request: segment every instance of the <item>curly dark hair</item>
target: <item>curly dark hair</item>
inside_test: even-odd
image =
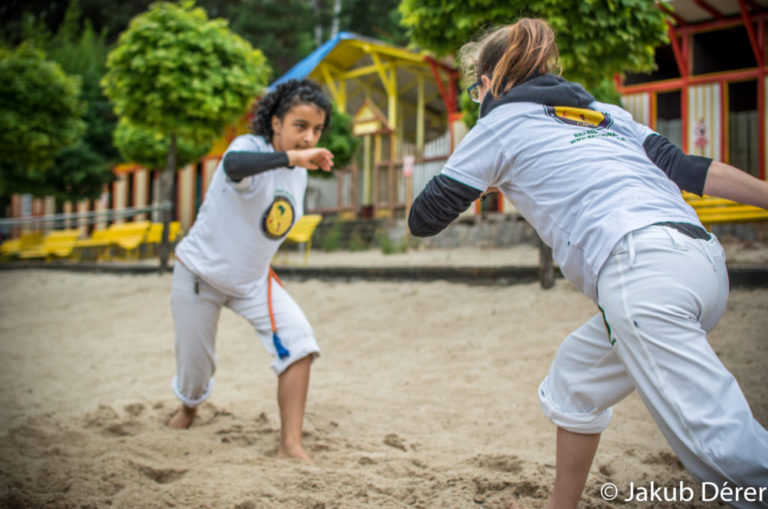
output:
[[[253,123],[253,130],[255,134],[262,135],[267,141],[271,143],[274,132],[272,128],[272,117],[276,116],[282,120],[287,112],[296,105],[303,104],[310,104],[316,106],[325,112],[324,132],[329,127],[331,115],[331,103],[318,84],[307,79],[292,79],[276,86],[274,90],[265,96],[259,103]]]

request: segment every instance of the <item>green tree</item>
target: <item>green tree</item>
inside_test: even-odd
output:
[[[409,43],[407,32],[400,23],[400,14],[398,10],[399,0],[381,0],[374,2],[367,0],[343,0],[339,22],[340,29],[354,32],[386,41],[393,44],[405,46]]]
[[[616,73],[650,71],[654,66],[654,49],[668,40],[665,25],[668,15],[656,7],[656,2],[645,0],[467,0],[457,1],[435,0],[403,0],[400,6],[403,25],[408,28],[413,41],[418,45],[439,55],[453,54],[465,43],[491,27],[512,23],[520,17],[527,16],[546,19],[557,34],[561,65],[564,77],[581,83],[589,89],[606,86],[604,81]]]
[[[106,71],[106,58],[108,51],[105,41],[105,34],[96,34],[89,19],[82,21],[78,0],[72,0],[67,9],[64,20],[53,37],[48,38],[46,52],[49,57],[59,63],[67,73],[79,76],[82,84],[81,97],[86,106],[84,117],[86,129],[81,142],[75,147],[71,147],[57,156],[56,167],[61,168],[70,168],[69,173],[61,173],[61,189],[67,189],[66,194],[56,193],[60,197],[67,199],[93,198],[99,195],[104,185],[113,180],[112,168],[118,160],[119,155],[112,141],[112,135],[116,122],[116,117],[112,110],[112,106],[100,87],[100,81]],[[67,179],[67,175],[71,176],[71,183]]]
[[[375,2],[360,0],[198,0],[198,4],[206,10],[211,17],[221,17],[230,20],[230,28],[263,52],[277,75],[281,75],[317,47],[314,29],[319,28],[320,41],[324,41],[336,34],[335,30],[345,30],[380,39],[399,45],[406,45],[409,39],[400,23],[400,16],[397,8],[400,0],[380,0]],[[56,33],[65,21],[67,9],[71,7],[71,0],[7,0],[0,3],[0,37],[15,45],[25,38],[23,28],[31,23],[46,27],[49,32]],[[81,12],[79,22],[90,21],[96,34],[106,34],[106,41],[111,44],[128,25],[131,18],[147,9],[153,0],[122,0],[118,2],[105,2],[101,0],[79,0]]]
[[[76,77],[68,76],[57,63],[47,60],[43,52],[26,44],[22,44],[15,50],[0,49],[0,152],[4,155],[0,161],[0,196],[15,192],[29,193],[39,196],[49,193],[47,174],[60,150],[75,145],[84,131],[86,125],[81,118],[83,105],[80,99],[80,83]]]
[[[316,48],[312,31],[316,21],[311,1],[306,0],[253,0],[246,2],[234,2],[226,0],[200,0],[200,4],[206,8],[210,13],[230,20],[230,28],[263,52],[277,75],[282,74]]]
[[[163,2],[153,4],[148,11],[134,18],[107,58],[107,73],[102,82],[118,116],[124,117],[132,124],[169,137],[169,150],[164,172],[161,177],[160,197],[169,201],[173,172],[177,167],[177,137],[182,136],[200,143],[210,142],[241,117],[267,82],[270,73],[264,55],[251,47],[249,43],[229,30],[224,19],[209,20],[206,12],[188,0],[178,4]]]
[[[114,133],[114,142],[122,157],[126,161],[131,161],[151,170],[158,170],[164,167],[169,149],[170,139],[161,133],[133,125],[123,117],[118,123]],[[177,163],[180,167],[196,161],[208,153],[211,147],[211,143],[198,143],[180,135],[177,144]]]

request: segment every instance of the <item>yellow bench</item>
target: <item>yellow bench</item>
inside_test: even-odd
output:
[[[138,259],[138,248],[145,239],[151,224],[149,221],[134,221],[111,226],[111,236],[113,244],[124,251],[126,259],[129,258],[131,253],[135,253],[135,258]]]
[[[286,237],[286,241],[295,242],[300,244],[300,248],[304,253],[304,265],[307,265],[311,248],[311,242],[312,236],[317,226],[322,221],[322,215],[318,214],[309,214],[301,217],[293,226]]]
[[[17,257],[22,251],[34,249],[42,246],[43,236],[41,232],[23,232],[20,237],[13,239],[9,239],[3,242],[0,246],[0,254],[4,258],[8,259]]]
[[[79,229],[68,229],[64,230],[57,230],[49,232],[42,240],[41,244],[32,247],[20,250],[18,254],[19,258],[26,259],[33,259],[42,258],[46,260],[50,260],[54,258],[64,258],[70,256],[73,251],[79,235]]]
[[[15,257],[21,249],[21,238],[15,238],[13,239],[8,239],[4,241],[0,245],[0,256],[4,259],[9,259]]]
[[[75,250],[73,258],[77,260],[81,260],[83,251],[91,249],[97,249],[97,260],[102,260],[109,259],[111,255],[111,249],[114,247],[124,250],[127,258],[129,254],[135,251],[138,259],[138,247],[144,241],[150,226],[150,221],[133,221],[135,222],[117,223],[113,224],[106,229],[94,231],[90,238],[78,240],[75,245]]]
[[[768,210],[749,205],[745,205],[737,202],[721,198],[706,195],[700,197],[691,193],[684,192],[683,196],[686,202],[693,207],[703,225],[708,228],[713,224],[761,221],[768,221]]]
[[[73,260],[80,261],[84,252],[92,249],[96,251],[97,255],[96,259],[99,261],[109,258],[109,249],[111,245],[110,232],[106,229],[102,230],[95,230],[92,234],[90,238],[80,239],[75,244],[75,248],[71,256]]]
[[[162,241],[163,223],[153,222],[150,226],[142,245],[147,246],[150,252],[149,256],[154,256],[155,249]],[[181,227],[180,222],[177,221],[169,222],[168,241],[172,247],[173,246],[181,233]]]

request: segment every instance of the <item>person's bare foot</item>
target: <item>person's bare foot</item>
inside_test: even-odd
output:
[[[187,407],[186,405],[182,405],[175,415],[169,420],[168,425],[170,429],[187,429],[192,423],[196,415],[197,410],[196,407]]]
[[[286,446],[281,444],[279,448],[277,456],[281,458],[286,458],[295,459],[311,465],[314,464],[312,460],[308,454],[303,449],[301,445],[291,446]]]

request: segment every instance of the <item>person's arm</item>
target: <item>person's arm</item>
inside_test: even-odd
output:
[[[712,159],[693,155],[687,155],[678,147],[671,142],[666,137],[654,133],[646,137],[643,144],[647,157],[671,179],[680,189],[694,193],[700,196],[704,193],[705,182]]]
[[[229,178],[235,181],[239,181],[247,177],[277,168],[289,166],[289,160],[286,152],[263,152],[241,151],[231,151],[226,153],[223,160],[223,168]]]
[[[461,183],[444,175],[440,174],[432,178],[425,188],[416,198],[411,207],[408,222],[409,229],[413,235],[420,237],[432,236],[440,232],[454,220],[458,215],[469,207],[473,201],[481,196],[481,191]]]
[[[309,169],[321,169],[329,172],[332,166],[333,155],[325,148],[311,148],[309,149],[293,150],[274,152],[228,151],[223,160],[223,168],[229,178],[235,181],[273,169],[282,167],[299,166]]]
[[[663,136],[653,133],[645,139],[643,145],[649,159],[683,190],[692,192],[700,196],[706,194],[768,209],[768,182],[758,179],[735,167],[709,158],[684,154],[682,150]]]
[[[743,171],[728,164],[717,161],[713,161],[709,167],[703,189],[704,193],[710,195],[732,200],[738,202],[768,209],[768,182],[758,179]]]

